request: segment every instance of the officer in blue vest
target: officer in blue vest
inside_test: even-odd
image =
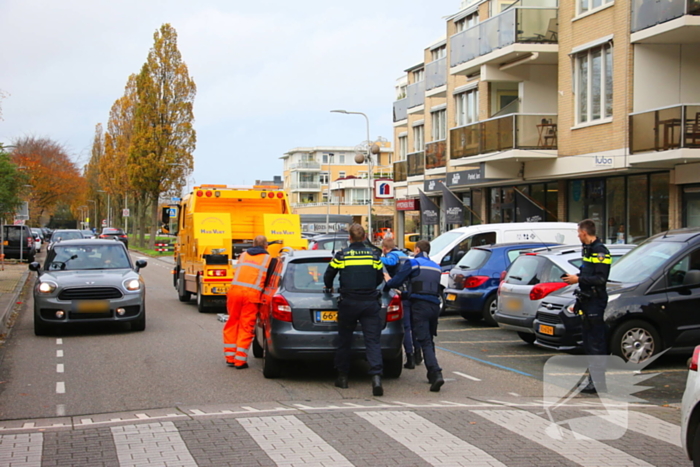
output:
[[[439,291],[441,272],[439,265],[431,260],[428,255],[430,251],[430,243],[425,240],[421,240],[416,243],[414,250],[415,257],[408,260],[393,278],[385,274],[387,282],[385,288],[399,289],[406,281],[410,283],[409,299],[411,303],[412,329],[415,339],[422,350],[424,360],[427,370],[427,375],[430,385],[430,391],[439,392],[441,387],[444,383],[442,372],[437,360],[434,347],[433,336],[437,336],[437,328],[440,311]]]
[[[596,226],[592,220],[586,219],[578,223],[578,235],[583,245],[582,263],[579,275],[565,275],[561,278],[568,284],[580,284],[576,292],[577,296],[575,307],[582,320],[582,338],[584,350],[589,357],[589,377],[580,388],[582,393],[596,393],[607,392],[605,377],[605,360],[609,354],[607,342],[607,328],[603,318],[608,299],[606,287],[612,262],[610,252],[600,239],[596,237]]]

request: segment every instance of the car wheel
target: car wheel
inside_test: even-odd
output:
[[[265,378],[276,378],[280,377],[282,372],[282,368],[281,361],[277,359],[270,355],[267,341],[265,338],[263,345],[263,374]]]
[[[693,467],[700,467],[700,428],[696,428],[696,430],[692,441],[692,445],[690,447],[693,457]]]
[[[402,372],[403,366],[403,351],[401,350],[398,356],[391,359],[384,360],[383,365],[383,374],[388,378],[399,378]]]
[[[178,297],[179,301],[184,302],[188,302],[191,298],[191,292],[186,291],[185,287],[184,270],[178,270],[178,274],[176,276],[176,288],[178,293]]]
[[[257,336],[254,336],[253,339],[252,347],[253,351],[253,356],[256,358],[262,358],[264,353],[262,346],[260,345],[258,341]]]
[[[497,298],[496,294],[492,294],[485,302],[482,314],[484,321],[490,326],[496,326],[498,325],[494,317],[497,310]]]
[[[529,344],[533,344],[534,343],[536,339],[536,335],[531,333],[521,332],[517,332],[518,336],[525,342]]]
[[[141,317],[131,322],[131,330],[134,331],[144,331],[146,327],[146,313],[145,308],[144,306]]]
[[[207,310],[207,299],[202,293],[202,288],[201,279],[198,283],[197,293],[196,298],[197,308],[200,313],[205,313]]]
[[[439,295],[438,295],[440,310],[440,314],[441,316],[445,314],[446,312],[446,307],[444,293],[445,288],[443,286],[439,286]]]
[[[662,344],[659,334],[655,328],[647,322],[639,320],[631,320],[620,325],[613,333],[611,340],[612,354],[619,356],[626,362],[630,361],[637,363],[645,361],[662,350]]]

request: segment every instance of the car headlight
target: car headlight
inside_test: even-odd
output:
[[[139,280],[135,279],[131,279],[124,282],[124,286],[127,290],[131,291],[135,291],[140,290],[141,286],[141,284]]]
[[[38,292],[46,294],[50,294],[50,293],[54,292],[57,287],[57,284],[50,282],[46,281],[48,282],[41,282],[37,288]]]

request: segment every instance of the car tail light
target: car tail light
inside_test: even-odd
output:
[[[700,346],[696,346],[694,350],[693,355],[690,361],[689,368],[689,370],[696,371],[698,371],[698,365],[700,358]]]
[[[386,321],[391,322],[401,320],[403,316],[403,311],[401,298],[401,294],[395,294],[392,298],[387,308]]]
[[[311,250],[318,250],[318,243],[314,243],[312,247],[311,246]]]
[[[273,318],[279,320],[279,321],[292,322],[292,311],[291,307],[285,298],[281,295],[275,295],[272,299],[272,314]]]
[[[212,191],[208,190],[207,190],[205,194],[207,198],[208,197],[211,197],[213,193]]]
[[[121,235],[118,237],[123,238],[127,238],[127,235]]]
[[[202,190],[198,190],[196,193],[196,194],[198,197],[202,197],[203,196],[203,192]]]
[[[100,238],[109,238],[109,236],[104,234],[100,234],[99,237]]]
[[[534,286],[529,295],[530,300],[540,300],[542,299],[551,293],[564,287],[568,285],[563,282],[549,282],[547,283],[541,283]]]
[[[484,284],[489,278],[488,276],[468,276],[464,278],[464,287],[465,289],[478,287]]]
[[[507,275],[507,271],[503,271],[500,276],[498,289],[497,290],[497,295],[500,296],[501,292],[502,285]]]
[[[27,246],[30,247],[33,245],[34,239],[31,237],[27,237]]]
[[[278,199],[280,199],[284,197],[284,193],[282,192],[277,192],[277,194],[276,195]]]
[[[210,269],[208,270],[207,271],[207,276],[212,277],[222,277],[226,276],[226,269]]]

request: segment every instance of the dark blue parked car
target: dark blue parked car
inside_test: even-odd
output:
[[[448,286],[444,292],[444,311],[458,311],[466,320],[477,321],[484,319],[486,323],[493,326],[497,325],[493,316],[497,308],[497,290],[503,274],[511,263],[522,251],[542,247],[556,245],[552,243],[506,243],[475,247],[469,250],[449,273]]]

